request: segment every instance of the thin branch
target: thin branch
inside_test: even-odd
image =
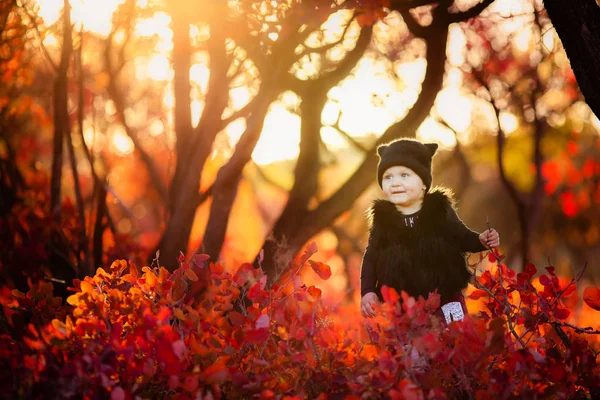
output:
[[[476,288],[483,290],[493,299],[499,304],[504,307],[504,312],[509,319],[509,329],[518,342],[521,344],[522,348],[526,348],[526,344],[523,341],[521,337],[516,332],[512,323],[512,319],[510,315],[512,309],[511,305],[506,303],[498,298],[492,293],[490,289],[480,282],[478,278],[474,275],[473,283]],[[501,275],[501,272],[498,273]]]
[[[338,116],[338,118],[335,124],[330,126],[332,127],[338,131],[346,140],[352,144],[352,145],[363,153],[367,153],[370,151],[364,145],[360,143],[353,137],[344,130],[341,127],[339,123],[341,116]]]
[[[390,11],[406,11],[410,9],[424,6],[429,5],[437,4],[439,0],[391,0],[390,5]]]
[[[493,108],[498,126],[497,139],[497,160],[500,177],[507,190],[509,195],[518,208],[524,208],[525,205],[516,188],[513,182],[510,181],[506,175],[503,161],[503,157],[505,146],[505,133],[500,122],[500,110],[497,105],[490,89],[481,72],[474,70],[472,75],[483,88],[487,90],[491,99],[490,103]]]
[[[166,203],[167,199],[167,192],[159,173],[151,157],[144,149],[141,145],[136,133],[132,129],[127,122],[125,116],[125,102],[117,86],[117,78],[112,66],[111,53],[112,46],[113,30],[106,40],[105,52],[104,55],[106,67],[109,78],[108,91],[115,104],[116,111],[121,123],[123,126],[127,135],[132,141],[136,150],[139,154],[149,173],[152,184],[162,200]]]
[[[429,27],[420,25],[408,10],[405,10],[400,12],[403,18],[403,19],[409,30],[415,37],[424,38],[429,34],[430,29]]]
[[[240,118],[246,118],[252,111],[255,107],[257,102],[257,96],[256,96],[244,106],[238,110],[234,112],[228,117],[221,121],[221,127],[224,128],[232,122]]]
[[[589,326],[584,328],[580,327],[578,327],[569,323],[563,322],[559,322],[558,325],[570,328],[574,330],[579,333],[588,334],[600,334],[600,330],[594,329],[595,328]]]
[[[494,2],[494,0],[484,0],[467,10],[457,13],[449,13],[448,16],[447,21],[449,24],[454,23],[463,22],[475,17],[479,16],[486,8]]]
[[[73,182],[78,212],[78,216],[80,228],[80,234],[77,253],[78,271],[81,272],[82,266],[87,267],[86,262],[88,257],[87,244],[87,239],[85,229],[85,213],[81,188],[74,149],[71,130],[68,125],[65,134],[70,161]],[[80,255],[83,251],[84,256],[84,260],[80,260]]]
[[[37,16],[27,9],[27,8],[24,4],[22,7],[26,14],[29,18],[36,33],[40,42],[40,46],[47,60],[51,66],[53,71],[56,73],[59,67],[53,60],[46,47],[43,42],[43,38],[41,33],[39,29],[39,26],[36,20]]]
[[[341,44],[346,39],[346,35],[350,27],[354,21],[358,17],[354,12],[350,19],[347,23],[339,39],[339,40],[320,47],[312,47],[304,45],[305,50],[298,55],[299,60],[304,56],[313,53],[322,54],[331,49]]]

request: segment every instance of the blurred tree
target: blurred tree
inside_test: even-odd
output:
[[[519,257],[523,268],[529,262],[533,262],[530,255],[533,234],[542,217],[545,182],[542,170],[544,163],[544,139],[553,135],[553,130],[566,111],[578,98],[578,92],[569,79],[570,72],[567,67],[559,67],[562,55],[557,45],[549,49],[544,43],[544,35],[548,32],[549,22],[538,2],[532,1],[532,13],[514,16],[524,23],[524,28],[511,36],[498,35],[501,24],[495,19],[504,17],[494,15],[467,23],[467,62],[463,67],[472,76],[473,90],[480,99],[490,105],[495,116],[496,160],[500,180],[515,208],[519,227],[519,238],[512,244],[519,244],[509,252],[512,258]],[[514,155],[518,151],[525,154],[522,162],[517,163]]]
[[[574,0],[566,4],[559,0],[544,0],[544,4],[550,18],[563,44],[582,92],[588,104],[599,119],[600,117],[600,1]]]

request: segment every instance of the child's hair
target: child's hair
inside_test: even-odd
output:
[[[382,187],[382,178],[385,171],[389,168],[395,166],[404,166],[409,168],[415,172],[422,180],[426,187],[426,191],[429,191],[432,180],[431,168],[432,158],[439,146],[435,143],[422,143],[413,139],[398,139],[387,144],[381,145],[377,148],[377,152],[380,158],[377,171],[377,175],[379,186]]]

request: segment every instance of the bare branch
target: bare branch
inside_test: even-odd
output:
[[[505,138],[506,136],[500,122],[500,111],[493,96],[488,84],[480,71],[474,70],[473,71],[472,75],[483,88],[487,90],[491,99],[490,103],[494,110],[498,127],[497,138],[497,162],[501,180],[507,190],[510,197],[518,208],[524,208],[525,205],[513,182],[510,181],[506,175],[503,158],[505,147]]]
[[[313,53],[322,54],[331,49],[341,44],[346,39],[346,35],[350,27],[357,16],[355,12],[347,23],[341,35],[340,39],[336,41],[323,46],[314,48],[306,45],[304,45],[305,49],[298,57],[299,59],[308,54]]]
[[[117,78],[113,69],[111,55],[113,32],[107,37],[104,56],[106,69],[109,76],[108,91],[115,104],[116,111],[121,123],[123,126],[127,135],[132,141],[136,150],[139,154],[149,173],[152,184],[162,200],[165,202],[167,201],[167,192],[159,173],[150,155],[144,149],[136,134],[126,121],[125,114],[125,102],[123,97],[117,86]]]
[[[475,17],[479,16],[488,6],[494,2],[494,0],[484,0],[467,10],[457,13],[449,13],[448,16],[447,21],[449,24],[454,23],[463,22]]]
[[[38,37],[40,44],[40,46],[47,60],[51,66],[53,71],[56,72],[58,71],[58,66],[53,60],[46,47],[43,42],[43,38],[39,28],[39,24],[37,22],[37,15],[33,14],[23,3],[22,8],[26,14],[29,18],[34,29]]]
[[[416,37],[423,38],[428,35],[429,28],[425,26],[420,25],[416,20],[410,13],[408,10],[405,10],[400,12],[410,32]]]
[[[390,9],[392,11],[406,11],[410,9],[438,3],[438,0],[391,0]]]

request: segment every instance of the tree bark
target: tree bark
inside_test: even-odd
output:
[[[199,193],[201,172],[211,152],[214,139],[222,127],[221,118],[228,101],[229,85],[227,78],[228,65],[225,50],[225,28],[214,23],[211,27],[211,36],[208,43],[210,58],[210,75],[207,94],[205,100],[205,107],[198,125],[189,138],[184,135],[185,148],[178,154],[175,180],[171,185],[171,215],[168,223],[159,245],[161,261],[168,269],[173,270],[177,267],[176,261],[180,252],[186,253],[196,211],[201,197]],[[180,70],[180,74],[186,73],[189,80],[189,64],[174,65],[174,70]],[[186,116],[184,111],[178,118],[183,127]],[[183,88],[179,94],[185,103],[185,95]],[[174,113],[178,113],[178,107]],[[185,39],[189,41],[189,36]]]
[[[562,42],[581,90],[587,103],[598,118],[600,118],[600,6],[593,0],[572,0],[567,2],[559,0],[544,0],[544,4],[548,14]]]
[[[192,52],[189,34],[190,25],[189,17],[176,6],[175,9],[171,14],[172,18],[171,28],[173,31],[173,56],[174,78],[174,126],[176,134],[176,149],[177,159],[175,172],[170,186],[169,207],[169,211],[172,216],[175,212],[175,206],[181,183],[187,167],[189,167],[188,161],[189,153],[194,150],[188,146],[190,140],[193,133],[191,117],[191,87],[189,76],[191,65],[191,56]]]
[[[64,0],[63,17],[63,37],[60,63],[54,83],[53,91],[54,93],[53,106],[54,126],[53,149],[53,159],[51,173],[51,211],[57,220],[60,220],[61,211],[60,213],[64,143],[64,139],[69,122],[68,105],[67,76],[72,50],[72,30],[70,14],[70,5],[68,0]]]

